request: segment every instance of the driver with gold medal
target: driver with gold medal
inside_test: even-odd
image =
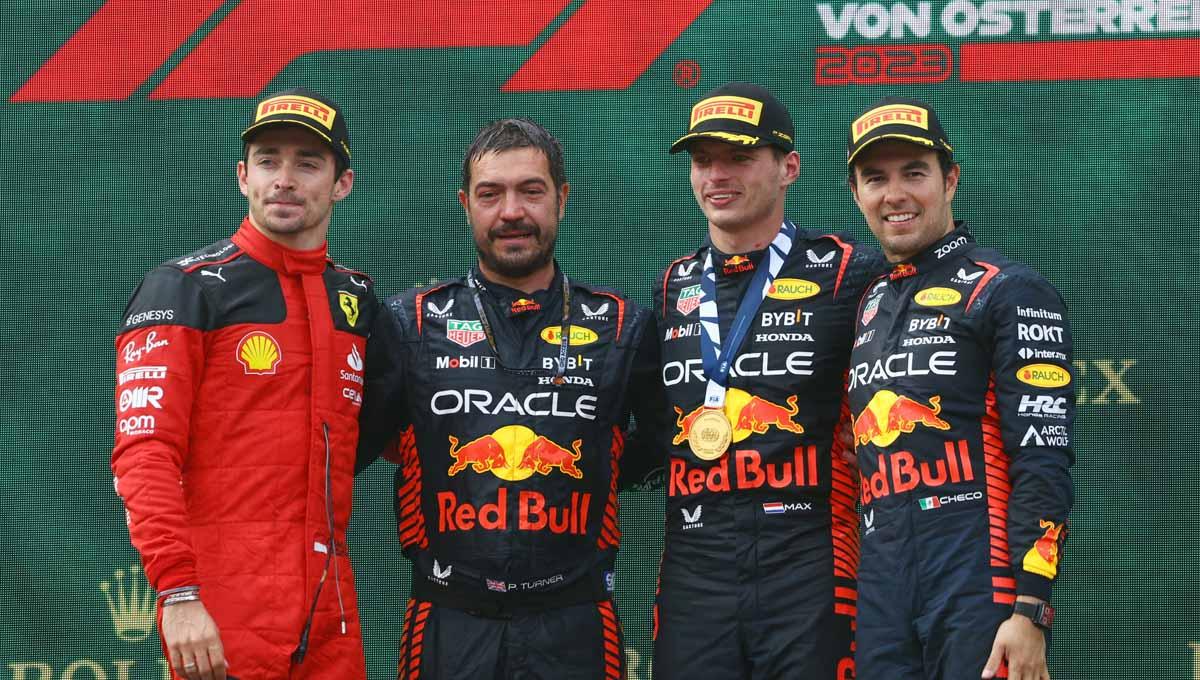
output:
[[[653,312],[659,316],[662,381],[667,398],[661,420],[676,427],[656,435],[666,449],[666,538],[655,611],[655,678],[802,678],[818,680],[853,677],[854,580],[858,549],[854,472],[835,443],[837,429],[844,426],[844,387],[857,305],[869,280],[882,268],[882,256],[845,235],[800,228],[783,216],[787,189],[799,177],[800,159],[794,148],[794,130],[788,110],[767,90],[749,83],[731,83],[709,92],[692,108],[688,130],[670,149],[689,152],[691,186],[707,221],[707,240],[699,249],[670,263],[655,282]]]

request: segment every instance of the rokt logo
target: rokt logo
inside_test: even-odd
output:
[[[109,0],[11,96],[11,103],[123,101],[131,97],[177,52],[194,43],[195,47],[149,91],[149,100],[255,97],[287,66],[304,55],[326,51],[452,48],[528,48],[569,10],[575,9],[500,88],[504,92],[623,90],[631,86],[709,5],[713,0],[680,0],[670,3],[605,3],[588,0],[577,6],[568,0],[529,0],[515,13],[506,4],[482,1],[383,3],[360,0],[297,0],[285,4],[266,0],[244,0],[216,22],[210,20],[224,4],[218,0],[179,4],[165,16],[157,3]],[[336,31],[311,30],[313,26],[338,26]],[[141,31],[134,27],[155,25],[154,31]]]

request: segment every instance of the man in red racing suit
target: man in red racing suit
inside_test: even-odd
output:
[[[249,201],[249,214],[234,235],[148,272],[128,304],[117,340],[116,439],[111,461],[117,491],[125,503],[132,542],[142,555],[146,576],[159,595],[159,630],[174,674],[187,678],[366,678],[353,578],[346,545],[366,348],[380,307],[367,276],[331,263],[324,242],[332,209],[352,188],[347,129],[342,113],[332,102],[302,89],[264,99],[245,134],[246,157],[238,166],[239,182]]]

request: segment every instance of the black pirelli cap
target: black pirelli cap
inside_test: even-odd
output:
[[[269,126],[285,124],[301,126],[310,130],[327,142],[334,152],[349,168],[351,156],[347,122],[339,106],[331,100],[306,89],[296,88],[273,94],[257,103],[252,123],[241,133],[241,139],[248,143],[263,129]]]
[[[732,82],[708,91],[692,109],[687,134],[676,140],[669,149],[672,154],[685,150],[697,139],[710,139],[751,148],[772,145],[789,152],[794,150],[794,129],[791,117],[786,107],[765,88],[751,83]]]

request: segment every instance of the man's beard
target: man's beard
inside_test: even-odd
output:
[[[476,240],[476,248],[480,260],[485,267],[501,276],[512,279],[524,278],[540,270],[553,260],[555,241],[553,237],[547,242],[545,232],[535,226],[523,223],[516,225],[509,225],[493,230],[485,237],[486,241]],[[494,234],[508,233],[525,232],[531,234],[536,244],[535,248],[512,252],[498,252],[495,246]]]

